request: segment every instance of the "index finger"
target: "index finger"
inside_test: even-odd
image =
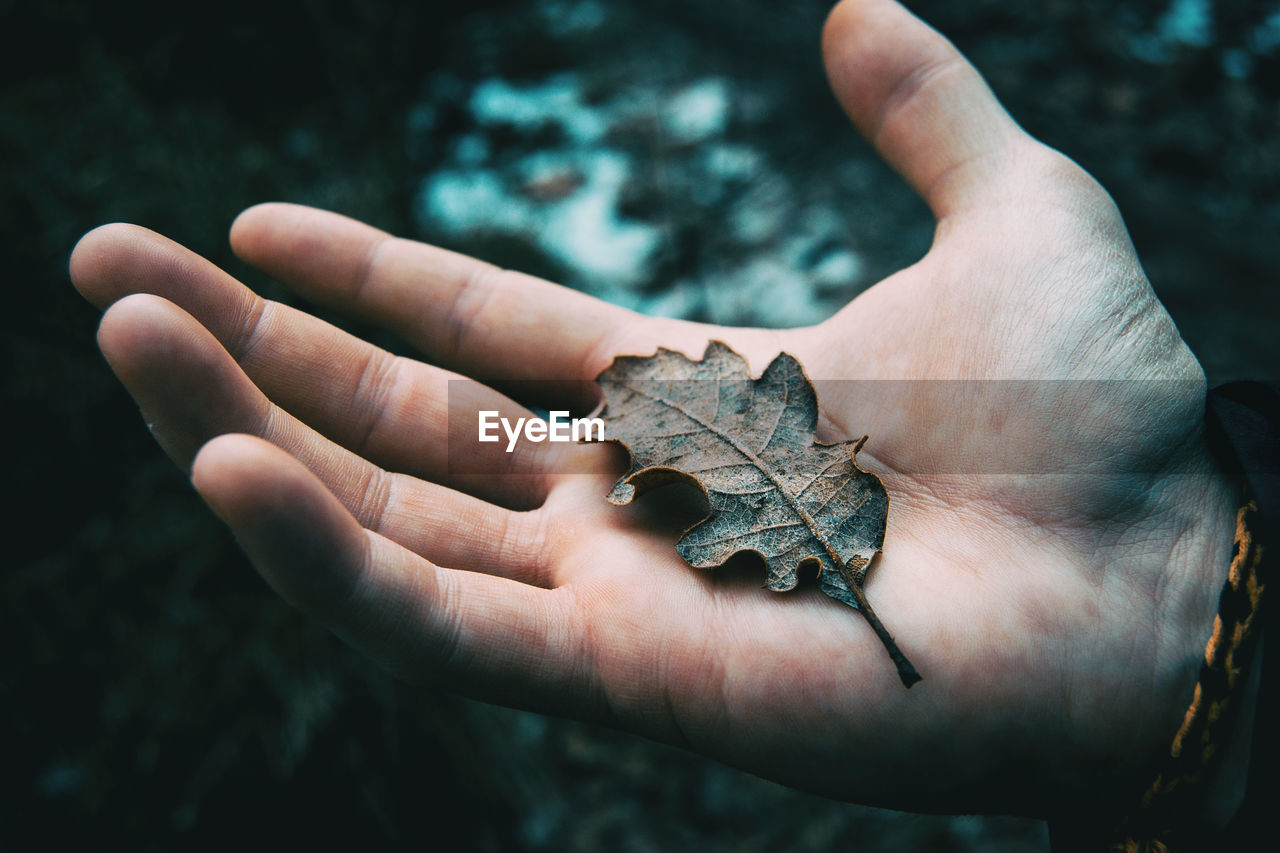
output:
[[[649,318],[545,280],[508,270],[450,251],[400,238],[338,214],[290,204],[268,203],[245,210],[232,225],[231,247],[243,259],[288,284],[309,299],[370,320],[397,333],[436,363],[491,383],[531,380],[550,382],[558,392],[581,396],[580,383],[591,380],[608,364],[612,344],[619,334],[648,326]]]
[[[296,607],[317,618],[346,641],[404,679],[434,681],[482,700],[543,711],[599,716],[602,712],[596,673],[585,657],[589,648],[570,596],[566,592],[538,588],[482,571],[465,571],[441,567],[363,526],[312,471],[281,448],[252,436],[225,434],[204,445],[193,463],[192,478],[197,490],[234,532],[238,542],[270,585]]]

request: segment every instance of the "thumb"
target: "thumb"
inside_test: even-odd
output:
[[[971,205],[998,188],[1018,152],[1031,149],[1033,142],[1010,118],[976,70],[949,41],[893,0],[843,0],[830,13],[823,34],[824,61],[835,95],[860,132],[927,202],[938,219]]]

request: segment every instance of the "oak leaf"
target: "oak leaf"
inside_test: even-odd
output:
[[[856,465],[856,453],[867,439],[829,444],[815,442],[818,408],[815,391],[797,360],[786,352],[776,356],[758,380],[751,377],[746,360],[722,342],[712,340],[699,362],[664,347],[649,357],[620,356],[596,378],[604,392],[607,441],[620,444],[630,452],[631,469],[613,485],[607,499],[620,506],[655,486],[681,481],[698,486],[708,499],[709,515],[684,532],[675,549],[694,568],[718,567],[739,551],[754,551],[764,559],[767,569],[766,589],[784,592],[797,586],[799,569],[817,565],[819,585],[826,594],[860,611],[886,648],[907,688],[921,678],[900,650],[867,601],[862,589],[868,566],[883,544],[889,497],[879,478]]]

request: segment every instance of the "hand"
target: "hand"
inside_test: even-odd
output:
[[[605,722],[686,747],[794,786],[852,800],[909,809],[1052,813],[1123,806],[1153,771],[1187,703],[1229,558],[1234,497],[1211,463],[1202,436],[1204,376],[1146,281],[1119,216],[1105,192],[1071,162],[1024,135],[953,47],[893,2],[847,0],[831,14],[823,44],[834,91],[859,129],[925,198],[939,220],[934,245],[924,260],[876,285],[820,326],[783,332],[724,328],[643,317],[555,285],[383,233],[334,214],[275,203],[246,210],[231,228],[234,251],[312,300],[388,327],[420,350],[426,362],[392,356],[306,313],[261,299],[226,274],[160,235],[132,226],[106,225],[83,238],[70,261],[76,287],[105,310],[98,341],[167,453],[183,466],[275,590],[393,671],[489,701]],[[523,379],[556,380],[567,397],[621,354],[649,354],[660,344],[698,357],[710,338],[728,341],[760,371],[779,350],[794,353],[818,381],[826,439],[871,434],[860,460],[883,478],[892,502],[883,557],[871,566],[866,595],[926,680],[908,692],[865,621],[812,588],[771,595],[753,571],[696,572],[675,555],[676,531],[656,523],[644,504],[619,509],[604,501],[612,476],[609,447],[524,444],[518,453],[476,444],[488,468],[510,476],[468,476],[449,471],[448,435],[472,435],[479,408],[527,417],[522,405],[483,385],[447,386],[462,374],[502,388]],[[1028,395],[1012,406],[1003,379],[1071,380]],[[827,382],[823,380],[964,380],[960,382]]]

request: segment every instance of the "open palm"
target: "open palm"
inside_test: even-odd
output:
[[[1203,375],[1147,284],[1113,204],[1087,174],[1020,132],[954,48],[894,3],[872,0],[838,6],[824,36],[834,90],[861,131],[930,203],[939,225],[928,257],[870,289],[821,326],[775,333],[647,318],[560,287],[425,245],[402,241],[330,212],[270,204],[244,212],[231,231],[236,253],[312,299],[384,325],[420,349],[426,361],[397,358],[310,315],[262,298],[165,237],[132,226],[108,225],[85,236],[71,258],[74,283],[105,312],[98,340],[155,432],[278,592],[396,672],[494,702],[613,723],[796,786],[836,796],[904,808],[1049,812],[1103,802],[1139,782],[1180,718],[1215,606],[1216,578],[1229,560],[1231,495],[1212,471],[1201,433]],[[473,439],[477,409],[529,414],[499,391],[546,379],[558,409],[618,354],[650,354],[660,344],[697,357],[712,337],[731,343],[758,372],[781,350],[795,354],[818,383],[825,439],[871,434],[860,460],[883,478],[892,500],[884,553],[869,573],[867,596],[926,680],[907,692],[866,622],[810,585],[783,596],[762,591],[755,567],[695,572],[675,555],[672,520],[645,501],[620,509],[605,502],[616,452],[600,446],[470,444],[488,475],[462,474],[449,461],[450,436]]]

